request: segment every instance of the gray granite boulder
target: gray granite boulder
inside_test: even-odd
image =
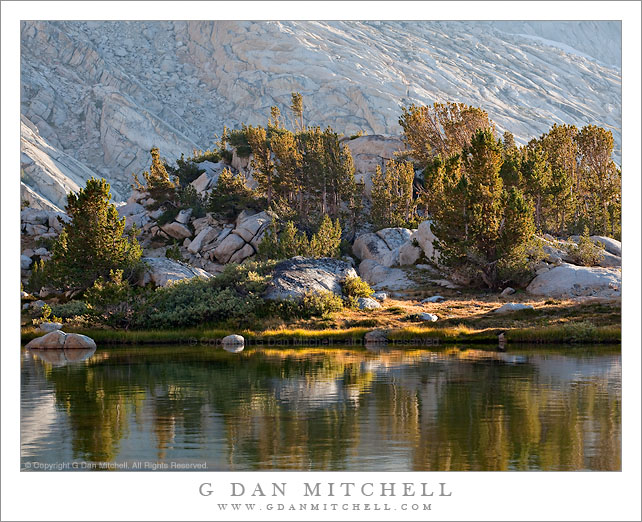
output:
[[[197,277],[201,277],[207,279],[214,277],[210,273],[202,269],[195,267],[167,258],[151,258],[147,257],[142,259],[146,266],[146,268],[138,283],[141,286],[151,283],[159,287],[164,287],[174,282]]]
[[[340,260],[328,258],[311,259],[298,256],[291,259],[282,261],[276,265],[272,278],[265,292],[264,297],[270,300],[276,300],[301,299],[307,293],[328,291],[338,295],[342,295],[342,282],[348,277],[356,277],[358,273],[347,263]]]
[[[506,303],[493,311],[494,313],[501,314],[513,312],[523,310],[534,310],[533,305],[527,305],[520,303]]]
[[[535,277],[525,290],[532,295],[555,297],[577,297],[584,296],[607,297],[621,297],[621,270],[614,268],[584,267],[567,264],[563,264]]]
[[[381,308],[381,304],[375,299],[367,297],[360,297],[357,301],[357,305],[360,310],[372,310]]]

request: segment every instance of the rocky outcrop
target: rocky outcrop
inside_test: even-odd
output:
[[[240,216],[236,227],[225,235],[223,239],[219,242],[212,252],[212,254],[219,262],[224,264],[228,262],[239,263],[250,257],[254,256],[263,237],[266,230],[271,223],[274,217],[271,213],[265,211],[257,214]]]
[[[205,195],[211,191],[216,185],[221,172],[229,166],[221,162],[215,163],[208,161],[203,161],[198,164],[198,168],[204,172],[195,180],[191,184],[200,195]]]
[[[621,297],[621,270],[614,268],[585,267],[563,264],[535,277],[525,290],[532,295],[555,297],[577,297],[584,296],[607,297]]]
[[[338,295],[342,295],[342,283],[347,277],[357,277],[355,270],[347,263],[340,260],[328,258],[312,259],[298,256],[291,259],[283,261],[276,265],[270,282],[264,294],[265,299],[278,300],[301,299],[308,293],[328,291]]]
[[[401,139],[394,137],[377,135],[355,137],[354,139],[347,139],[342,142],[350,149],[352,155],[355,168],[355,180],[358,182],[363,182],[366,194],[370,195],[372,190],[372,177],[375,173],[378,166],[385,172],[385,165],[388,160],[396,159],[395,153],[406,149]]]
[[[159,226],[162,230],[169,236],[176,239],[181,240],[192,236],[192,231],[188,227],[181,223],[176,221]]]
[[[164,287],[174,282],[199,277],[208,279],[214,276],[202,269],[195,267],[166,258],[148,258],[142,258],[146,268],[138,283],[139,286],[144,286],[151,283],[158,287]]]
[[[589,238],[596,244],[601,243],[605,251],[613,255],[620,257],[622,256],[622,244],[620,241],[607,237],[594,235]]]
[[[432,223],[429,219],[420,223],[410,240],[417,243],[419,247],[423,250],[424,254],[427,259],[435,262],[439,262],[439,254],[436,248],[435,242],[436,238],[432,231]]]

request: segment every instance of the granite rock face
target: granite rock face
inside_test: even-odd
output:
[[[552,121],[576,124],[592,123],[613,129],[617,150],[621,149],[621,28],[616,22],[516,22],[194,21],[26,21],[21,24],[21,89],[23,194],[39,204],[63,207],[66,193],[83,185],[90,175],[107,178],[117,201],[125,201],[130,190],[131,174],[149,167],[149,149],[155,145],[169,161],[198,149],[206,150],[226,123],[231,129],[243,123],[265,125],[271,105],[288,106],[291,91],[303,93],[306,119],[312,124],[329,125],[348,136],[364,130],[368,135],[345,141],[354,154],[358,177],[364,178],[367,191],[373,171],[400,148],[399,104],[430,104],[436,100],[455,100],[486,108],[500,131],[510,130],[522,144],[546,131]],[[246,170],[250,158],[233,158],[236,170]]]

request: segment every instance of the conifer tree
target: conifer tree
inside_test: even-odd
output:
[[[87,288],[99,277],[107,277],[111,270],[124,270],[126,277],[131,277],[138,265],[143,251],[135,238],[136,230],[132,230],[129,235],[125,234],[125,218],[120,218],[115,206],[111,203],[110,185],[103,179],[90,178],[87,182],[86,186],[76,194],[70,193],[67,198],[66,213],[71,219],[70,223],[65,223],[62,231],[52,249],[52,258],[47,264],[47,269],[53,283],[65,288]]]
[[[309,248],[309,255],[313,257],[339,257],[339,247],[341,240],[342,230],[338,218],[334,223],[328,215],[325,214],[317,232],[311,237]]]
[[[486,112],[481,109],[469,106],[465,104],[448,102],[444,104],[436,103],[431,106],[420,106],[412,105],[408,108],[402,107],[402,115],[399,122],[403,130],[403,138],[409,150],[410,155],[416,159],[423,166],[428,164],[434,157],[439,156],[446,158],[458,153],[469,144],[471,138],[477,129],[492,129],[492,125]]]
[[[495,288],[506,282],[517,279],[526,269],[526,246],[534,234],[533,209],[517,186],[505,191],[500,173],[502,162],[502,147],[489,130],[479,129],[473,137],[470,146],[463,151],[461,168],[444,169],[442,182],[444,189],[441,204],[437,205],[433,218],[433,231],[438,238],[437,247],[440,253],[440,262],[456,270],[465,272],[474,280],[479,277],[489,288]]]
[[[548,207],[548,199],[551,180],[551,169],[546,160],[546,156],[542,149],[535,142],[530,146],[525,148],[525,157],[521,167],[522,172],[523,184],[525,193],[529,195],[534,203],[535,213],[535,224],[538,229],[542,229],[543,223],[543,213]]]
[[[296,91],[291,94],[291,109],[295,118],[295,127],[300,131],[304,131],[303,114],[303,106],[302,95]]]
[[[274,165],[271,152],[267,138],[266,130],[261,127],[256,127],[250,126],[246,128],[246,134],[247,140],[254,156],[252,162],[253,174],[262,192],[266,194],[268,207],[272,204],[274,189]]]
[[[385,173],[378,165],[372,179],[372,188],[371,197],[372,201],[371,214],[371,220],[379,228],[406,226],[413,216],[415,208],[413,198],[413,190],[414,170],[411,162],[399,162],[392,160],[387,160]]]

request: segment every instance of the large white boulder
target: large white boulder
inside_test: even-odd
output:
[[[198,164],[198,168],[204,171],[198,178],[191,183],[198,193],[203,194],[215,187],[218,181],[220,174],[226,166],[223,162],[214,163],[209,161],[203,161]]]
[[[312,259],[299,256],[280,262],[275,267],[272,278],[265,292],[264,297],[271,300],[301,299],[306,293],[328,291],[338,295],[342,295],[342,282],[349,277],[356,277],[358,273],[347,263],[340,260],[328,258]]]
[[[386,228],[373,233],[364,234],[358,237],[353,244],[353,252],[362,261],[368,259],[376,261],[380,265],[387,267],[398,265],[400,250],[410,239],[413,233],[411,230],[403,228]]]
[[[360,310],[372,310],[381,308],[381,304],[375,299],[368,297],[360,297],[357,301],[357,305]]]
[[[501,314],[513,312],[523,310],[534,310],[533,305],[528,305],[521,303],[514,303],[506,303],[493,311],[494,313]]]
[[[415,245],[415,241],[411,239],[403,244],[399,249],[398,262],[400,266],[414,265],[420,260],[423,253],[423,251],[420,247]]]
[[[253,245],[273,220],[272,215],[265,211],[249,216],[239,222],[234,231],[234,233],[240,236],[248,243],[252,243]]]
[[[146,268],[138,283],[141,286],[151,283],[159,287],[164,287],[174,282],[196,277],[200,277],[208,279],[213,276],[205,270],[184,264],[177,261],[166,258],[151,258],[148,257],[141,260],[146,264]]]
[[[218,235],[220,231],[211,226],[207,226],[204,228],[202,228],[195,238],[191,241],[187,247],[188,251],[189,251],[195,254],[201,251],[202,247],[215,240]]]
[[[378,290],[399,291],[413,288],[417,285],[411,281],[403,270],[399,268],[393,268],[382,265],[371,259],[366,259],[359,264],[359,271],[361,278],[367,282],[373,289]]]
[[[582,296],[615,297],[621,296],[621,270],[614,268],[586,267],[576,266],[565,263],[535,277],[525,290],[533,295],[556,297],[578,297]]]
[[[172,222],[162,225],[160,228],[167,234],[171,237],[177,239],[181,240],[192,236],[191,230],[185,225],[181,223],[176,222]]]
[[[236,252],[244,247],[246,243],[244,239],[235,233],[231,233],[225,237],[213,251],[214,256],[219,262],[224,264],[229,262],[230,259],[234,254]]]
[[[29,257],[21,254],[20,259],[21,270],[28,270],[30,267],[32,263],[32,259]]]
[[[34,339],[27,344],[25,348],[32,349],[52,349],[56,350],[67,349],[96,349],[96,344],[94,340],[87,336],[74,333],[66,333],[60,330],[55,330],[43,336]]]
[[[434,243],[437,238],[433,233],[431,227],[432,223],[429,219],[420,223],[417,229],[412,236],[412,240],[415,240],[424,253],[427,259],[437,262],[439,258],[438,252]]]

